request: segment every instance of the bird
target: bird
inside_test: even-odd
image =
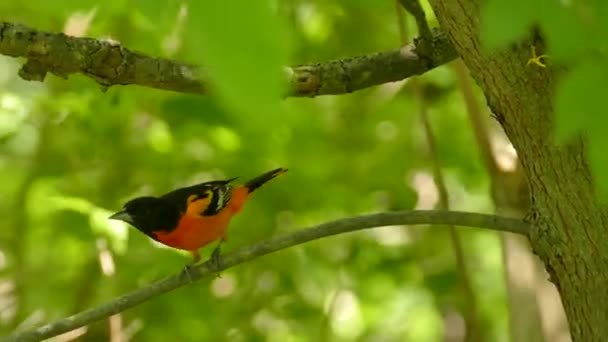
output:
[[[213,252],[210,261],[219,266],[221,244],[227,239],[227,229],[233,216],[240,212],[251,193],[269,181],[287,172],[287,168],[278,168],[262,174],[241,185],[234,186],[230,183],[238,178],[205,182],[177,189],[158,197],[146,196],[133,199],[125,203],[121,210],[111,215],[110,219],[123,221],[134,227],[151,238],[167,246],[187,251],[192,255],[192,264],[198,263],[201,258],[198,250],[203,247],[215,241],[220,240]]]

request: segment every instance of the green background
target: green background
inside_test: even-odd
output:
[[[133,86],[117,86],[104,91],[90,79],[76,74],[65,80],[49,75],[44,83],[22,81],[16,74],[23,60],[0,56],[0,227],[0,333],[8,333],[18,325],[36,325],[88,308],[181,270],[189,255],[159,246],[135,230],[106,218],[128,199],[145,194],[159,194],[196,182],[240,176],[242,181],[280,165],[291,170],[257,192],[232,224],[225,252],[286,232],[351,215],[391,210],[430,209],[437,203],[437,191],[433,184],[431,163],[411,83],[393,83],[341,96],[283,99],[282,67],[393,49],[400,45],[395,2],[359,0],[222,1],[126,0],[59,2],[7,0],[0,3],[1,20],[22,22],[36,29],[115,39],[127,47],[149,55],[208,66],[212,97],[188,95]],[[466,307],[446,227],[388,227],[327,238],[263,257],[224,272],[220,279],[206,279],[153,299],[115,317],[123,332],[134,341],[443,341],[447,319],[454,316],[459,325]],[[428,90],[428,109],[454,210],[493,212],[488,183],[453,70],[444,65],[421,77]],[[608,78],[589,77],[605,71],[605,60],[594,53],[604,46],[603,36],[584,44],[574,38],[588,30],[567,12],[548,4],[540,26],[548,30],[548,41],[557,61],[585,60],[593,51],[594,62],[575,69],[559,90],[557,133],[562,141],[580,130],[598,126],[599,115],[576,116],[571,109],[582,96],[586,99],[585,114],[597,110],[601,97],[589,92],[604,89]],[[459,227],[486,341],[507,341],[507,316],[500,246],[496,233]],[[506,6],[507,1],[492,0],[484,10],[484,38],[490,47],[499,47],[527,35],[527,27],[544,13],[531,5]],[[110,333],[107,319],[89,327],[82,340],[105,341]],[[573,20],[567,36],[556,27],[561,19]],[[598,174],[602,172],[601,153],[591,153]],[[551,37],[564,36],[563,46],[576,41],[576,49],[565,49]],[[601,147],[603,134],[592,134],[593,148]],[[495,137],[503,134],[492,119],[487,122]],[[519,8],[518,15],[504,22],[504,13]],[[408,19],[410,36],[416,26]],[[208,257],[211,246],[201,250]]]

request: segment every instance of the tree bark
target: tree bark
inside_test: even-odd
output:
[[[526,43],[517,44],[507,49],[491,53],[483,49],[479,39],[479,0],[431,0],[432,5],[439,22],[485,95],[491,109],[517,151],[530,186],[532,207],[528,217],[534,226],[529,237],[534,252],[540,257],[561,295],[574,341],[604,341],[608,335],[608,292],[606,288],[608,273],[608,259],[605,251],[608,247],[607,211],[597,201],[589,167],[585,157],[585,144],[583,138],[575,139],[565,146],[557,146],[552,140],[553,100],[555,87],[560,70],[556,67],[542,68],[525,65],[530,56],[530,45]]]

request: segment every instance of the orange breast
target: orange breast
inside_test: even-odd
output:
[[[162,232],[156,232],[156,239],[164,244],[175,248],[192,251],[196,250],[212,242],[226,237],[226,231],[232,217],[240,211],[247,197],[247,192],[241,188],[237,188],[233,193],[233,197],[226,207],[214,216],[199,216],[200,209],[197,204],[189,206],[188,210],[180,220],[176,229],[168,233]]]
[[[223,211],[214,216],[209,217],[199,216],[194,216],[186,214],[182,217],[176,229],[168,233],[160,232],[156,233],[156,238],[161,242],[172,247],[185,250],[196,250],[210,243],[223,237],[226,229],[230,220],[231,216],[229,211]]]

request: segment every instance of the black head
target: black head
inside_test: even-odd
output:
[[[153,237],[152,232],[157,231],[170,231],[176,227],[180,217],[179,209],[172,203],[163,199],[152,197],[140,197],[127,202],[124,206],[122,210],[110,216],[110,219],[120,220],[128,223],[144,233]]]

